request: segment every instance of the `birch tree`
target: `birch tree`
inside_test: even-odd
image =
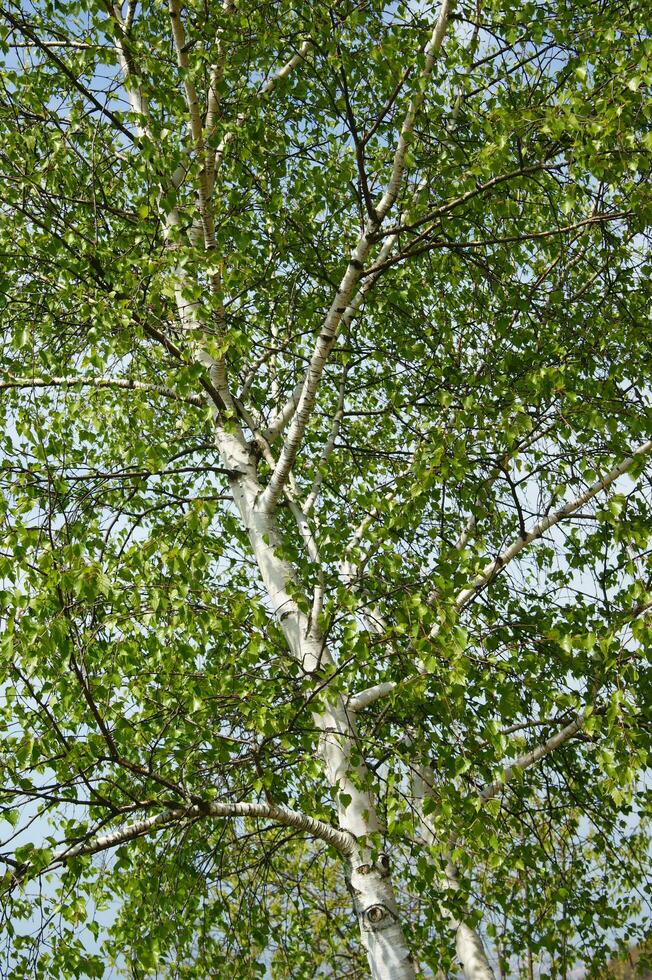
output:
[[[2,911],[4,977],[273,977],[487,978],[527,971],[565,978],[579,963],[598,976],[614,949],[649,929],[651,483],[649,183],[652,58],[648,4],[495,0],[270,2],[2,1],[1,192],[2,313],[0,510]]]

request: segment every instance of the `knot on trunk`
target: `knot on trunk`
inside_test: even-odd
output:
[[[378,932],[391,926],[397,919],[396,913],[384,904],[374,904],[362,910],[359,914],[362,929],[371,932]]]
[[[380,853],[376,861],[372,863],[364,864],[358,866],[354,868],[355,873],[359,875],[368,875],[375,872],[379,877],[384,878],[389,877],[390,863],[388,855],[384,853]]]

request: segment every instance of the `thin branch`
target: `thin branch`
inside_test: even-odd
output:
[[[66,48],[78,50],[109,50],[106,45],[95,43],[90,43],[60,40],[62,41],[41,41],[38,43],[34,41],[26,42],[8,42],[9,46],[13,48],[31,48],[38,47],[43,49],[48,48]]]
[[[377,216],[374,206],[372,195],[369,186],[365,160],[364,145],[360,138],[351,102],[345,68],[341,69],[342,88],[345,102],[346,115],[349,131],[353,140],[355,151],[359,182],[367,214],[372,220],[376,220]],[[340,54],[340,48],[338,44],[338,54]]]
[[[515,170],[495,177],[460,195],[453,200],[434,209],[415,221],[405,224],[400,228],[396,227],[383,232],[382,235],[393,234],[400,230],[407,231],[413,231],[430,221],[443,216],[488,190],[519,177],[529,176],[543,171],[556,169],[556,165],[542,163]],[[433,226],[422,231],[421,238],[435,230]]]
[[[433,73],[435,63],[441,47],[446,29],[451,5],[449,0],[443,0],[438,18],[431,36],[425,50],[426,60],[420,76],[422,82],[410,101],[409,107],[402,126],[394,156],[391,176],[386,189],[376,207],[379,221],[383,220],[396,200],[401,186],[409,146],[412,140],[416,118],[425,98],[425,83]]]
[[[499,236],[492,239],[482,240],[468,240],[460,242],[445,240],[439,240],[428,242],[417,248],[411,247],[382,263],[378,262],[363,272],[363,276],[375,275],[404,260],[438,249],[460,250],[476,248],[482,248],[505,244],[516,244],[529,241],[545,239],[555,236],[569,233],[580,228],[622,219],[633,215],[630,211],[597,214],[572,224],[539,232],[524,233],[519,235]],[[424,232],[415,241],[423,240],[429,232]]]
[[[506,768],[502,776],[484,788],[478,796],[483,804],[496,797],[514,778],[518,773],[526,770],[569,740],[581,730],[588,716],[586,710],[560,731],[543,743],[524,754],[513,763]]]
[[[306,513],[293,496],[286,489],[285,494],[287,501],[307,550],[310,559],[317,569],[317,582],[314,587],[312,608],[310,622],[312,634],[317,635],[319,619],[323,609],[324,585],[324,573],[319,550]]]
[[[592,225],[602,224],[608,221],[619,221],[623,218],[631,218],[632,211],[615,211],[610,213],[600,214],[593,214],[589,217],[570,225],[564,225],[560,228],[549,228],[545,231],[537,231],[527,232],[522,235],[505,235],[478,241],[474,239],[462,242],[458,242],[440,239],[433,242],[427,242],[418,248],[411,247],[380,264],[379,262],[372,266],[363,273],[364,276],[376,275],[404,260],[433,251],[440,248],[446,248],[457,251],[469,248],[489,248],[494,245],[512,245],[524,242],[538,241],[543,238],[551,238],[557,235],[565,235],[572,231]],[[420,241],[426,237],[427,232],[423,232],[415,241]]]
[[[177,63],[182,72],[183,85],[189,118],[189,130],[196,152],[204,163],[205,147],[201,113],[196,87],[190,73],[184,29],[181,17],[181,9],[178,0],[169,0],[169,11],[174,45],[177,57]],[[209,250],[213,248],[215,243],[213,219],[209,203],[210,190],[208,184],[207,168],[203,165],[199,174],[198,187],[199,208],[205,248]]]
[[[408,66],[404,71],[400,79],[385,104],[380,111],[375,121],[369,130],[362,139],[361,143],[363,150],[378,130],[387,114],[391,109],[399,95],[402,88],[413,69],[412,66]]]
[[[124,379],[105,377],[73,377],[75,376],[45,378],[37,377],[31,378],[6,375],[7,380],[0,381],[0,390],[15,389],[30,389],[54,387],[63,387],[70,388],[78,386],[96,388],[113,388],[154,392],[168,398],[201,407],[205,406],[203,400],[199,395],[180,396],[164,386],[142,382],[130,379]]]
[[[205,131],[205,142],[210,145],[216,132],[221,103],[220,86],[224,79],[226,67],[226,50],[220,29],[216,38],[216,46],[217,52],[215,62],[212,67],[209,89],[207,95],[207,107]],[[206,154],[206,185],[209,198],[214,188],[216,154],[212,151]],[[225,15],[234,13],[234,5],[232,0],[222,0],[222,13]]]
[[[138,69],[130,53],[128,46],[128,36],[135,11],[131,6],[127,13],[127,21],[123,20],[121,10],[121,4],[105,0],[105,7],[110,18],[114,21],[117,28],[115,47],[123,74],[128,83],[126,87],[129,100],[132,110],[138,117],[137,126],[139,137],[151,136],[148,127],[149,113],[149,103],[139,84],[133,84],[135,80],[140,78]]]
[[[458,594],[455,603],[456,609],[462,609],[472,601],[477,595],[497,574],[529,545],[543,536],[548,530],[576,512],[589,501],[607,488],[634,466],[638,459],[652,452],[652,440],[648,440],[637,448],[631,455],[614,467],[601,479],[596,482],[583,493],[537,523],[525,536],[521,536],[506,549],[479,574],[471,585]]]
[[[90,90],[81,84],[76,73],[66,65],[64,61],[55,53],[53,49],[42,41],[24,22],[17,19],[8,11],[0,6],[0,14],[16,29],[20,31],[33,42],[35,46],[42,50],[48,59],[55,64],[77,91],[86,99],[91,102],[98,111],[112,122],[113,126],[133,143],[138,142],[135,136],[107,106],[102,104]]]
[[[295,414],[305,386],[306,377],[296,385],[287,401],[275,417],[271,421],[264,434],[268,442],[274,442],[282,433]],[[366,278],[341,316],[340,329],[347,330],[360,311],[365,300],[371,290],[380,278],[380,273]],[[399,238],[398,233],[387,238],[378,256],[378,261],[383,261],[385,257],[390,255]]]

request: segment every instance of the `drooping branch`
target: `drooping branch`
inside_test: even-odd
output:
[[[168,809],[152,816],[121,827],[109,833],[63,848],[56,852],[46,867],[39,869],[38,873],[42,874],[62,866],[77,857],[88,856],[121,846],[129,842],[175,825],[183,825],[196,820],[208,818],[236,818],[267,819],[324,841],[345,856],[353,852],[353,841],[350,835],[320,820],[289,808],[260,803],[221,803],[208,802],[181,808]],[[25,864],[15,871],[10,887],[30,877],[30,865]]]

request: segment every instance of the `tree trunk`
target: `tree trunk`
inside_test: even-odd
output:
[[[361,788],[369,783],[370,774],[363,762],[355,767],[351,760],[351,751],[356,739],[355,722],[340,694],[330,698],[326,695],[311,716],[320,734],[319,751],[329,784],[337,790],[337,810],[340,829],[349,833],[358,844],[350,863],[347,878],[372,976],[376,980],[415,980],[414,965],[402,930],[387,857],[382,855],[373,863],[364,838],[380,829],[370,790]],[[308,676],[335,662],[315,626],[301,610],[292,596],[294,579],[291,567],[279,554],[281,540],[273,513],[261,506],[262,490],[247,446],[237,437],[217,428],[216,439],[224,465],[231,473],[230,481],[234,501],[245,527],[270,604],[283,632],[292,655]]]
[[[463,921],[459,920],[449,912],[446,912],[455,935],[455,941],[457,956],[462,968],[465,980],[495,980],[495,975],[487,957],[480,935]],[[438,839],[430,817],[425,814],[423,805],[434,784],[434,776],[429,766],[422,764],[414,767],[413,776],[413,794],[420,820],[420,836],[427,848],[437,847]],[[446,876],[441,882],[442,887],[459,888],[455,868],[449,860],[446,869]],[[427,859],[432,860],[431,852],[426,850]]]

